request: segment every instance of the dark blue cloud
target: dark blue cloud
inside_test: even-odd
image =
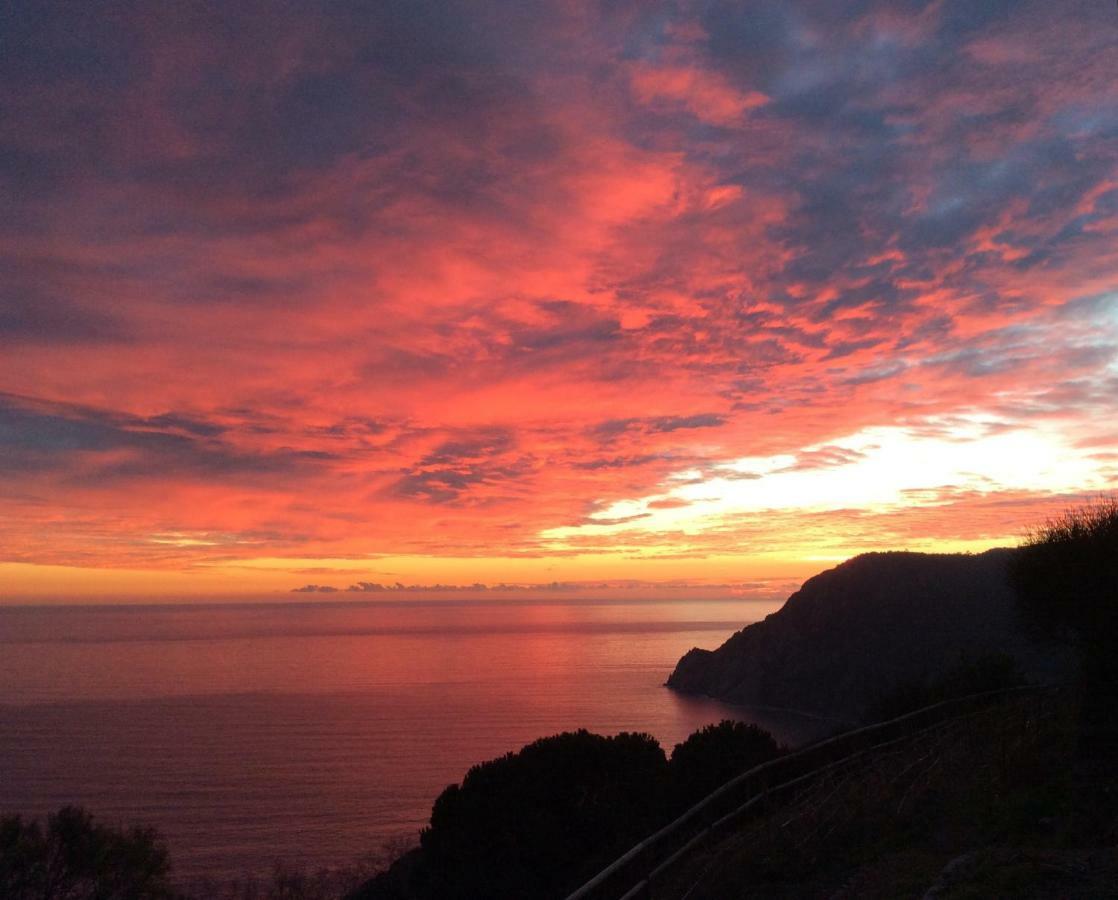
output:
[[[67,344],[80,343],[123,342],[131,339],[132,333],[128,323],[116,315],[95,309],[67,297],[32,287],[14,287],[8,290],[0,290],[0,344],[47,343]]]
[[[588,471],[595,471],[615,469],[639,468],[658,461],[662,461],[665,457],[661,454],[639,454],[637,455],[606,457],[582,460],[573,464],[574,469]]]
[[[327,169],[346,157],[368,158],[394,150],[420,126],[435,125],[465,140],[483,140],[512,106],[526,125],[505,152],[538,156],[554,149],[553,135],[532,132],[526,113],[532,100],[514,50],[529,32],[542,32],[551,17],[546,6],[505,12],[463,2],[309,2],[150,4],[123,2],[104,4],[56,3],[5,3],[0,31],[0,108],[18,125],[0,135],[0,185],[25,201],[91,178],[155,186],[182,199],[216,201],[231,195],[261,201],[289,195],[301,173]],[[184,60],[168,78],[161,57]],[[147,227],[159,227],[159,209],[148,210]],[[468,191],[468,177],[454,189]],[[175,210],[180,221],[189,207]]]
[[[1042,57],[1055,51],[1041,36],[1064,16],[1101,18],[1100,5],[1079,1],[1057,10],[1040,2],[945,3],[759,3],[701,3],[700,20],[707,31],[701,58],[744,91],[761,90],[772,102],[751,113],[751,120],[795,126],[779,154],[749,154],[748,143],[725,134],[705,139],[689,131],[688,155],[720,170],[726,182],[797,198],[790,213],[769,235],[792,255],[773,288],[788,282],[832,290],[838,280],[859,282],[810,315],[821,322],[843,307],[867,306],[882,313],[903,310],[944,273],[942,253],[963,250],[978,230],[997,224],[1009,209],[1026,203],[1013,248],[1025,251],[1013,265],[1019,269],[1059,264],[1093,239],[1088,226],[1113,213],[1103,200],[1087,215],[1077,209],[1113,169],[1113,153],[1101,152],[1103,138],[1117,121],[1110,102],[1087,106],[1077,91],[1055,107],[1043,103],[1047,86],[1037,64],[986,62],[968,52],[968,42],[978,37],[999,39],[1007,29],[1026,25],[1038,39],[1025,49]],[[981,273],[1003,265],[1001,256],[975,250],[956,280],[963,293],[981,290]],[[645,54],[653,58],[671,38],[666,32],[653,38]],[[896,23],[923,31],[919,39],[889,32]],[[904,260],[881,261],[896,247],[904,251]],[[895,24],[866,24],[886,12]]]
[[[655,417],[648,420],[648,430],[655,433],[665,433],[679,430],[716,427],[725,424],[725,417],[715,414],[695,414],[684,416],[667,416]]]
[[[224,425],[173,412],[146,418],[86,407],[37,401],[0,393],[0,473],[57,472],[72,480],[88,480],[90,484],[118,478],[189,478],[249,480],[299,472],[308,473],[337,459],[332,453],[285,448],[263,451],[245,451],[222,439],[229,431]]]
[[[536,461],[529,455],[515,453],[515,436],[507,429],[489,428],[460,434],[439,444],[403,471],[385,490],[387,496],[436,504],[467,503],[476,501],[475,491],[481,487],[507,484],[529,476],[536,470]]]
[[[517,481],[532,474],[537,466],[528,456],[506,461],[480,459],[469,461],[461,461],[454,467],[442,466],[431,468],[410,468],[388,486],[385,492],[387,496],[400,499],[439,504],[483,502],[476,494],[477,489],[486,486],[500,486]]]
[[[435,466],[456,465],[464,462],[487,458],[506,452],[514,446],[514,437],[510,431],[502,429],[494,429],[461,438],[444,442],[420,459],[420,466]]]
[[[715,427],[725,424],[726,420],[723,415],[711,413],[699,413],[685,416],[676,415],[649,417],[636,417],[606,420],[592,427],[589,433],[600,438],[612,439],[627,432],[635,432],[647,434],[668,433],[676,431]]]
[[[578,351],[574,348],[581,347],[586,351],[598,345],[607,344],[617,341],[621,336],[620,324],[615,320],[603,319],[586,323],[559,323],[543,327],[531,327],[518,329],[513,332],[514,344],[519,350],[529,352],[562,350],[565,354]]]
[[[940,19],[939,35],[947,41],[957,41],[972,33],[1006,21],[1012,14],[1019,14],[1030,4],[1017,0],[983,0],[976,2],[969,0],[946,0],[942,7]]]

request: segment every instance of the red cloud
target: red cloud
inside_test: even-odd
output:
[[[624,499],[658,497],[679,473],[818,445],[856,430],[981,409],[1019,424],[1058,420],[1070,439],[1109,449],[1094,424],[1114,416],[1118,210],[1112,137],[1118,98],[1091,22],[1031,3],[1026,17],[957,23],[935,5],[911,23],[880,9],[845,23],[813,22],[810,9],[775,17],[762,44],[748,46],[733,15],[684,9],[670,21],[558,5],[538,22],[447,6],[445,22],[384,10],[371,24],[301,13],[196,20],[181,11],[151,11],[116,24],[54,23],[105,61],[100,82],[49,67],[58,34],[42,34],[3,103],[27,171],[4,182],[12,212],[0,235],[6,282],[0,308],[0,505],[0,543],[9,562],[180,567],[269,556],[338,557],[383,553],[493,556],[557,552],[539,535]],[[669,553],[753,553],[784,526],[801,542],[875,546],[918,532],[973,537],[1047,509],[1047,498],[946,496],[920,499],[888,528],[860,513],[778,517],[763,528],[732,520],[704,535],[634,531],[633,547]],[[623,552],[602,538],[581,537],[569,547]],[[652,499],[649,509],[681,508],[680,500]]]

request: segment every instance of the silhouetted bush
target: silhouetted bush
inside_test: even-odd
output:
[[[678,813],[736,774],[785,752],[770,734],[756,726],[728,721],[699,730],[674,748],[670,764],[658,744],[650,735],[625,733],[610,738],[580,730],[538,740],[516,752],[471,768],[460,785],[450,785],[433,804],[430,827],[421,834],[421,849],[405,855],[387,871],[350,894],[350,900],[499,900],[506,898],[548,898],[565,896]]]
[[[0,818],[0,896],[6,900],[160,900],[173,897],[168,881],[169,864],[167,849],[154,829],[136,827],[121,829],[96,824],[89,813],[78,807],[68,806],[49,816],[45,831],[37,821],[24,822],[20,816]]]
[[[1111,498],[1069,510],[1031,533],[1011,563],[1011,580],[1030,624],[1048,637],[1080,643],[1106,636],[1111,637],[1118,620],[1118,498]]]
[[[1036,633],[1076,646],[1080,655],[1083,692],[1083,734],[1107,735],[1101,742],[1109,747],[1118,742],[1118,654],[1114,650],[1118,634],[1118,498],[1113,497],[1070,510],[1031,533],[1013,559],[1010,576],[1025,617]]]
[[[1026,681],[1015,660],[1007,654],[990,653],[971,660],[965,660],[939,677],[931,680],[920,679],[906,683],[885,695],[874,704],[864,719],[868,723],[889,720],[937,703],[974,694],[1003,689],[1021,685]]]
[[[709,725],[693,733],[683,742],[675,746],[670,757],[668,771],[672,796],[677,810],[689,807],[728,780],[750,768],[773,759],[787,751],[767,731],[755,725],[729,720],[724,720],[716,725]]]
[[[430,827],[420,835],[424,861],[430,880],[429,896],[443,898],[549,898],[563,895],[659,825],[664,815],[665,756],[658,743],[649,735],[624,733],[608,738],[581,730],[538,740],[519,751],[471,768],[460,785],[449,786],[434,803]]]

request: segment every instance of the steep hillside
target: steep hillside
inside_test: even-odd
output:
[[[1058,676],[1065,666],[1025,636],[1007,576],[1012,550],[998,549],[975,555],[896,552],[864,554],[811,578],[777,612],[733,635],[715,651],[692,649],[679,661],[667,684],[677,690],[708,695],[731,703],[788,708],[855,721],[883,696],[906,682],[935,676],[965,660],[1000,652],[1014,657],[1025,674],[1040,679]]]

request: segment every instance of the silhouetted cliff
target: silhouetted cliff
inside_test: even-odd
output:
[[[1067,665],[1025,635],[1008,577],[1008,564],[1015,550],[997,549],[976,555],[897,552],[864,554],[809,579],[777,612],[739,631],[715,651],[692,649],[679,661],[667,684],[677,690],[707,695],[736,704],[781,707],[856,721],[878,700],[905,683],[936,677],[959,663],[995,653],[1012,656],[1026,676],[1041,681],[1062,675]]]

